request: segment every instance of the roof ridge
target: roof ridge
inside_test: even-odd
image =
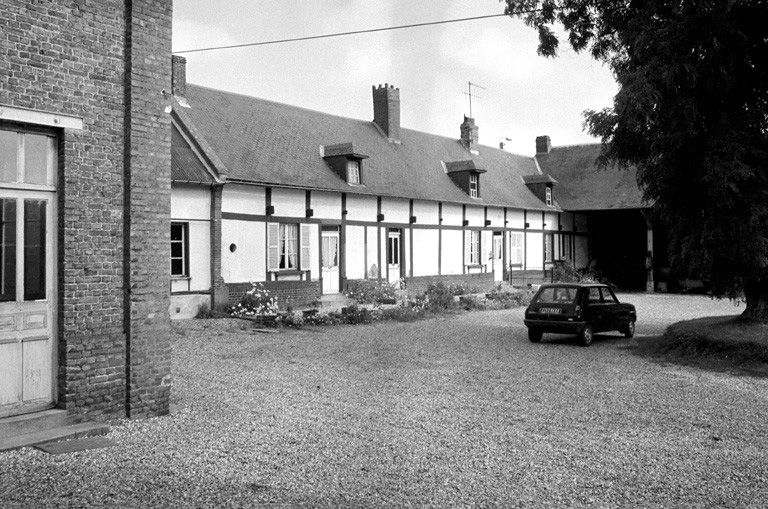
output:
[[[595,142],[591,143],[581,143],[571,144],[565,145],[553,146],[551,150],[555,150],[563,148],[589,147],[594,146],[601,146],[603,142]],[[543,154],[536,154],[539,155],[545,155]]]

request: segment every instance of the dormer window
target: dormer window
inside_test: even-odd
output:
[[[478,198],[478,176],[475,174],[471,174],[469,177],[469,193],[472,198]]]
[[[458,161],[444,162],[445,171],[455,184],[472,198],[480,198],[481,193],[480,188],[480,174],[484,173],[487,171],[477,167],[473,160]]]
[[[350,185],[363,185],[362,170],[362,160],[368,158],[368,156],[355,151],[352,143],[342,143],[333,145],[321,146],[320,149],[321,156],[329,165],[341,179],[345,180]]]
[[[547,186],[545,192],[545,202],[547,206],[553,206],[552,195],[552,188],[549,186]]]
[[[347,182],[350,184],[357,185],[361,184],[360,161],[355,159],[351,159],[347,161]]]

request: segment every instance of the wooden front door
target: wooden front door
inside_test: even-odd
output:
[[[492,250],[491,255],[495,282],[500,282],[504,280],[503,251],[503,236],[501,232],[494,232],[492,239]]]
[[[55,401],[55,301],[55,253],[56,203],[53,185],[56,166],[56,137],[39,133],[0,129],[0,418],[49,408]]]
[[[339,293],[339,234],[338,230],[323,230],[321,235],[322,283],[323,294],[334,294]]]

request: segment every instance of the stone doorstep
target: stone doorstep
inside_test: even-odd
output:
[[[14,436],[7,438],[0,438],[0,451],[6,451],[18,449],[24,447],[80,438],[106,435],[110,429],[109,425],[94,423],[82,423],[78,424],[57,427]]]

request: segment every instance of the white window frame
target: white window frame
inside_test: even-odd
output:
[[[466,265],[481,265],[481,230],[468,230],[466,237],[466,250],[467,256]]]
[[[469,191],[470,197],[475,198],[479,198],[479,188],[478,184],[479,182],[478,175],[474,174],[469,174]]]
[[[400,230],[391,230],[388,232],[387,253],[387,262],[390,267],[399,267],[401,262],[401,246],[402,238]]]
[[[171,247],[175,244],[181,244],[182,248],[181,250],[182,254],[180,257],[174,257],[171,250],[171,265],[170,269],[172,278],[184,278],[189,277],[189,244],[188,240],[189,234],[189,223],[187,222],[171,221],[171,230],[175,227],[181,227],[181,240],[174,240],[171,236]],[[173,268],[173,260],[180,260],[182,265],[182,273],[174,273]]]
[[[544,233],[544,262],[547,263],[552,262],[554,258],[554,234],[550,233]]]
[[[510,265],[523,267],[524,243],[524,239],[525,233],[512,231],[514,232],[510,232]]]
[[[267,223],[267,272],[278,272],[309,271],[310,253],[310,243],[311,233],[309,224],[289,222],[285,223]],[[286,234],[291,231],[295,231],[295,238],[286,238]],[[295,257],[295,262],[290,264],[291,257]]]
[[[353,159],[349,159],[346,166],[347,168],[347,183],[354,185],[361,185],[361,164],[359,160]]]
[[[553,206],[552,193],[552,188],[548,185],[545,190],[545,201],[547,206]]]

